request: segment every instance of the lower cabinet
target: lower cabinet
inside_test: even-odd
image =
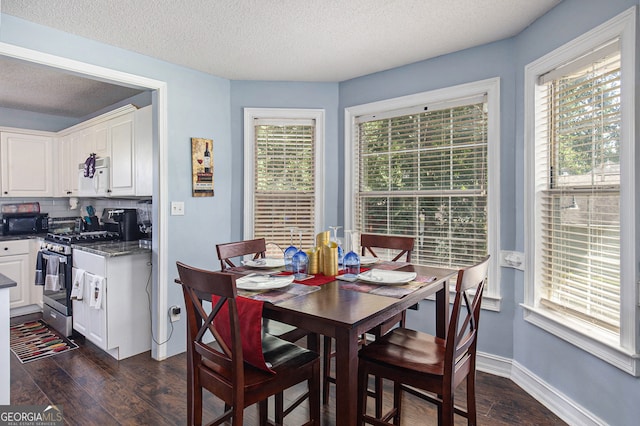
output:
[[[22,240],[4,241],[0,242],[0,272],[16,282],[17,286],[10,288],[10,303],[11,315],[18,315],[30,312],[28,311],[22,311],[18,308],[25,308],[33,305],[39,309],[42,304],[42,286],[34,286],[34,278],[35,262],[30,255],[31,251],[31,240],[27,239]]]
[[[118,360],[151,350],[151,324],[147,286],[150,281],[151,267],[151,254],[140,254],[109,257],[74,249],[73,254],[73,279],[75,283],[80,271],[84,271],[83,300],[73,300],[73,329]],[[101,299],[99,307],[91,306],[91,300],[97,295]]]

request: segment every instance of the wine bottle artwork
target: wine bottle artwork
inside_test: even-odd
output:
[[[200,138],[191,138],[192,168],[192,184],[193,186],[192,193],[193,197],[214,196],[214,173],[212,152],[213,150],[213,140]]]
[[[204,159],[204,172],[206,173],[210,173],[211,171],[211,160],[210,153],[208,145],[208,143],[205,143],[205,147],[204,156],[203,161]]]

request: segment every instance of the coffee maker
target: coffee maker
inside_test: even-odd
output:
[[[137,219],[137,209],[121,208],[105,208],[103,214],[102,220],[107,231],[119,233],[121,241],[129,241],[138,240],[140,237],[140,232]]]

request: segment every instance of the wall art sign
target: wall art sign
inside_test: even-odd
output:
[[[213,140],[201,138],[191,138],[192,160],[192,196],[197,197],[201,197],[214,196],[213,161]]]

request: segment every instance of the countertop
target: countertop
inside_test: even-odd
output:
[[[102,243],[71,244],[71,248],[75,250],[81,250],[101,256],[113,257],[118,256],[126,256],[136,254],[146,254],[151,253],[151,247],[140,247],[138,240],[133,241],[106,241]]]
[[[70,245],[73,249],[85,251],[102,256],[111,257],[127,255],[144,254],[151,253],[151,247],[140,247],[139,240],[133,241],[109,241],[97,243],[96,242],[88,243],[79,243]],[[43,234],[7,235],[9,236],[0,235],[0,242],[39,238],[44,238],[48,234]],[[2,286],[2,282],[0,280],[0,287]]]
[[[12,287],[17,286],[17,283],[3,274],[0,273],[0,289]]]
[[[133,241],[112,241],[100,243],[72,244],[71,247],[75,250],[80,250],[102,256],[110,257],[140,254],[147,254],[151,253],[151,248],[147,247],[140,247],[139,240]]]
[[[46,237],[47,233],[44,233],[40,234],[35,234],[13,235],[0,235],[0,242],[3,241],[9,241],[22,240],[27,239],[42,238]]]

